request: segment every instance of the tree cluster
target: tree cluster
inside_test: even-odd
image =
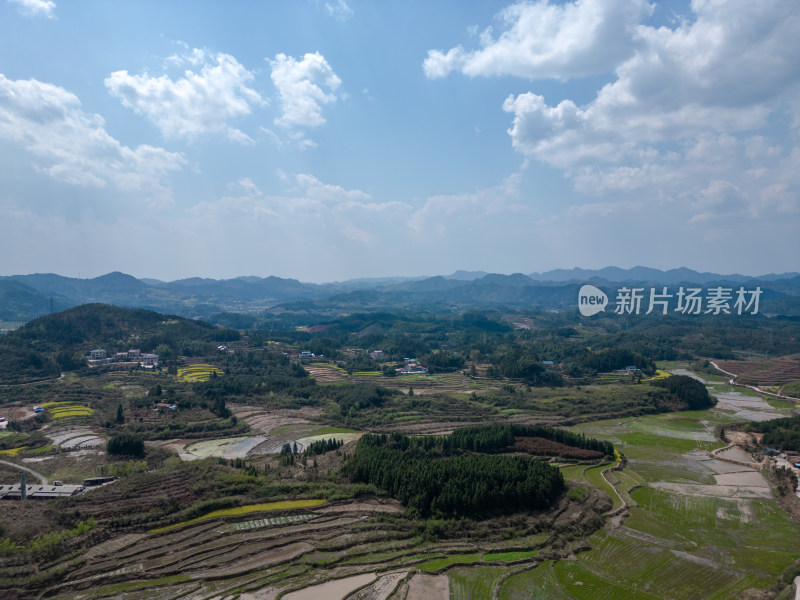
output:
[[[310,443],[304,450],[304,454],[308,456],[314,456],[337,450],[343,445],[343,440],[332,438],[318,440]]]
[[[548,508],[564,489],[563,476],[557,468],[547,463],[524,457],[477,454],[440,456],[422,451],[425,443],[398,434],[386,435],[364,434],[344,468],[352,481],[372,484],[401,501],[412,513],[421,517],[452,518],[493,513],[507,513]]]
[[[145,454],[145,448],[144,441],[142,437],[134,433],[124,432],[111,437],[107,444],[107,452],[111,455],[119,456],[136,457],[142,458]]]
[[[715,399],[709,394],[704,384],[692,377],[684,375],[673,375],[664,379],[658,380],[651,382],[653,385],[667,389],[672,394],[682,401],[685,402],[690,410],[701,410],[712,407],[715,403]]]
[[[457,430],[442,439],[443,451],[447,453],[455,449],[468,450],[478,452],[496,452],[514,445],[515,437],[539,437],[573,447],[598,451],[608,456],[614,455],[614,448],[612,443],[591,438],[567,430],[538,425],[528,426],[516,425],[494,425],[464,428]]]
[[[769,420],[758,423],[753,423],[748,426],[750,430],[761,432],[765,434],[761,443],[767,447],[784,450],[795,451],[800,451],[800,416],[795,416]]]

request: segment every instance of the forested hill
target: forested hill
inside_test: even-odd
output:
[[[198,344],[198,353],[204,353],[220,341],[228,341],[240,337],[237,331],[216,327],[204,322],[142,309],[128,309],[102,304],[87,304],[35,319],[27,323],[15,331],[0,337],[0,383],[23,381],[57,375],[62,372],[85,367],[85,355],[93,348],[104,348],[109,354],[133,348],[146,352],[156,352],[163,358],[185,354]]]

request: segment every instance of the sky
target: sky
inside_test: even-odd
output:
[[[193,277],[279,276],[321,282],[370,277],[449,274],[458,269],[506,273],[637,265],[756,275],[800,270],[800,5],[784,0],[696,0],[690,1],[599,0],[503,2],[484,0],[273,0],[268,2],[183,0],[0,0],[0,275],[47,272],[90,278],[112,271],[165,280]]]

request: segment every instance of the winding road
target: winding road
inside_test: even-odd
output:
[[[797,398],[792,397],[781,394],[774,393],[763,390],[755,386],[739,383],[734,380],[739,376],[722,369],[713,361],[709,361],[716,369],[723,373],[732,377],[728,383],[734,386],[739,386],[751,389],[758,393],[792,401],[797,401]]]
[[[10,461],[0,460],[0,464],[2,464],[10,466],[32,474],[33,475],[38,478],[43,485],[48,485],[48,479],[43,475],[31,469]]]

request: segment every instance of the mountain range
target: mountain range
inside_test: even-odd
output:
[[[559,269],[541,273],[505,275],[480,271],[457,271],[447,276],[369,278],[322,284],[306,283],[297,280],[271,276],[265,278],[249,276],[221,280],[200,278],[190,278],[167,282],[151,279],[139,279],[117,271],[91,279],[70,278],[54,274],[17,275],[0,277],[0,321],[21,323],[48,313],[87,303],[102,303],[128,307],[145,308],[191,317],[207,317],[220,312],[251,313],[330,309],[335,310],[425,307],[435,309],[504,308],[533,306],[556,309],[574,305],[580,284],[589,283],[611,292],[617,284],[636,284],[644,287],[687,285],[710,287],[718,285],[754,287],[758,285],[765,291],[762,300],[763,312],[800,316],[800,273],[768,274],[755,277],[736,274],[724,275],[679,268],[665,271],[639,266],[627,270],[612,266],[601,269]]]

